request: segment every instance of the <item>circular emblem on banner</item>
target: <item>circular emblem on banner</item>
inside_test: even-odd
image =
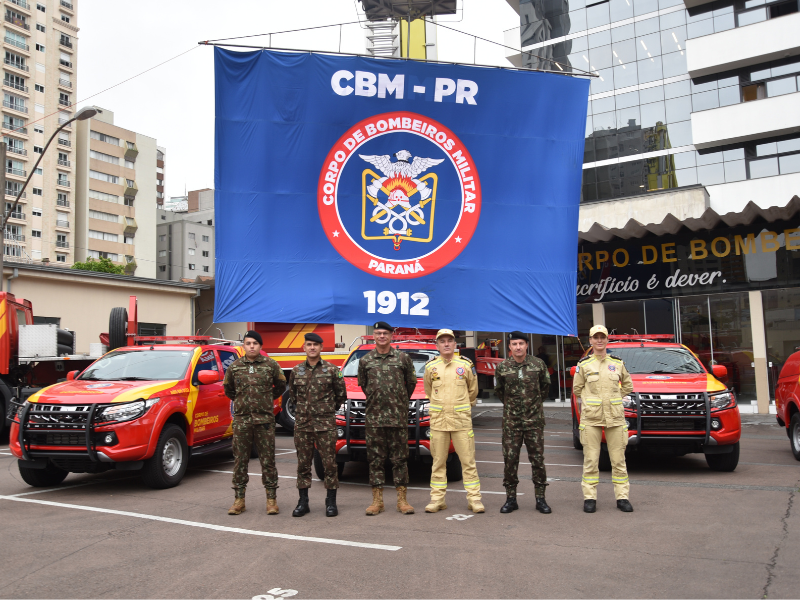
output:
[[[321,170],[318,186],[318,208],[322,226],[330,242],[343,258],[365,272],[387,278],[413,278],[432,273],[453,261],[469,243],[479,220],[481,205],[481,191],[478,173],[470,154],[460,139],[441,123],[419,114],[404,111],[380,114],[363,120],[349,129],[329,151]]]

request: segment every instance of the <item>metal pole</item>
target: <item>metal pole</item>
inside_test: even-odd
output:
[[[713,336],[712,324],[711,315],[710,300],[710,296],[707,296],[708,317],[709,329],[709,336],[711,356],[711,365],[715,364],[714,359]]]
[[[0,228],[0,292],[4,287],[4,266],[5,244],[5,227]],[[2,157],[2,161],[3,167],[2,172],[0,175],[0,180],[4,196],[4,209],[5,207],[6,170],[6,145],[4,142],[0,142],[0,157]]]
[[[643,309],[644,323],[644,334],[647,335],[648,331],[647,332],[647,327],[646,306],[646,300],[642,300]]]
[[[409,11],[407,23],[407,29],[406,50],[407,48],[406,58],[410,58],[410,50],[411,28],[411,16]]]

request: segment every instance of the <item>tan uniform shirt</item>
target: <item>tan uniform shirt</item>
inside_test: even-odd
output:
[[[627,371],[622,360],[607,354],[604,359],[600,360],[591,354],[579,362],[573,381],[573,390],[575,397],[581,399],[581,426],[599,426],[612,427],[625,425],[622,398],[634,391],[630,375]]]
[[[433,431],[455,431],[472,429],[471,406],[475,405],[478,392],[477,375],[470,359],[456,355],[450,362],[446,362],[440,357],[426,364],[424,379],[425,392],[429,400],[430,426]]]

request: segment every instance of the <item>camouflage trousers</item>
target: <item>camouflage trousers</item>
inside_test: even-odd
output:
[[[406,486],[409,480],[408,473],[408,429],[404,427],[379,427],[367,425],[365,432],[370,484],[373,487],[383,487],[385,480],[385,463],[387,459],[392,463],[394,486]]]
[[[233,443],[234,465],[232,483],[236,498],[244,498],[246,486],[249,481],[248,469],[253,445],[257,448],[262,470],[262,482],[268,493],[268,497],[275,498],[278,485],[278,475],[275,463],[275,423],[253,424],[250,417],[233,417]]]
[[[547,479],[544,458],[543,427],[521,430],[503,427],[502,446],[504,462],[504,476],[503,483],[508,496],[516,496],[516,490],[518,482],[518,470],[523,441],[527,448],[532,470],[532,478],[535,488],[535,494],[537,498],[544,498]]]
[[[315,444],[321,458],[325,474],[324,487],[328,489],[335,489],[339,487],[335,448],[337,437],[336,430],[316,431],[294,431],[294,442],[297,453],[297,489],[310,488],[312,480],[312,464]]]

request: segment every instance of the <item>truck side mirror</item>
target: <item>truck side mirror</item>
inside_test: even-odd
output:
[[[79,375],[80,371],[76,370],[67,373],[66,379],[67,381],[71,381],[75,380],[78,375]]]
[[[712,366],[712,372],[714,376],[718,379],[722,380],[727,379],[728,373],[727,368],[723,365],[719,365],[717,364]]]
[[[575,377],[576,370],[576,366],[574,366],[570,368],[570,373],[573,378]]]
[[[204,385],[216,383],[220,381],[219,371],[209,370],[203,370],[198,373],[198,379],[200,383]]]

